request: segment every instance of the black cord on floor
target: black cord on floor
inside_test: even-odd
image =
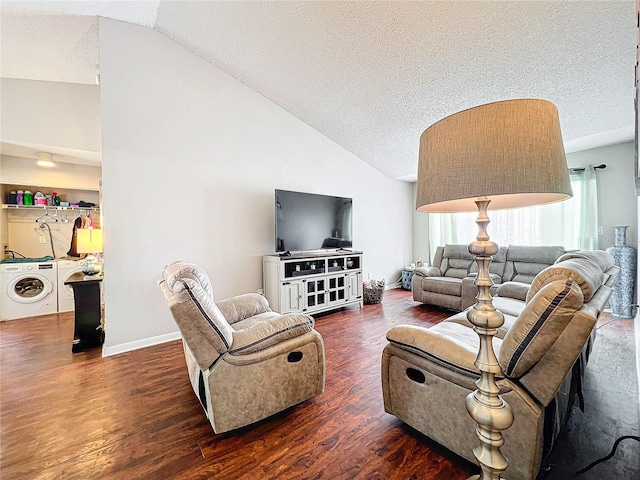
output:
[[[618,446],[623,440],[628,439],[632,439],[640,442],[640,436],[626,435],[627,436],[622,436],[617,439],[614,444],[611,451],[608,455],[593,462],[587,466],[568,477],[568,480],[572,480],[575,479],[586,472],[592,468],[596,465],[608,460],[614,456]]]
[[[596,330],[598,330],[603,327],[617,320],[621,319],[621,317],[622,313],[616,315],[613,319],[597,327]],[[640,307],[640,305],[636,304],[631,304],[624,306],[625,310],[629,308],[636,308]]]

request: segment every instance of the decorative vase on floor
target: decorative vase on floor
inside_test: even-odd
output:
[[[633,298],[635,287],[635,281],[637,261],[637,253],[636,249],[630,246],[626,245],[626,232],[627,226],[614,226],[615,241],[615,245],[606,249],[614,258],[615,264],[620,267],[620,271],[613,285],[613,291],[610,300],[613,314],[625,318],[633,318],[635,309],[631,306],[636,303]]]

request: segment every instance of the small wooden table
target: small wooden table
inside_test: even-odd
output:
[[[102,322],[100,290],[100,283],[103,279],[102,275],[87,276],[79,271],[70,276],[63,284],[72,286],[74,294],[75,317],[74,330],[74,336],[72,352],[78,352],[85,349],[102,345],[104,341],[104,331]]]

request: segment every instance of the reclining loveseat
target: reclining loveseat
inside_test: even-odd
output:
[[[502,451],[510,462],[504,477],[515,480],[532,480],[536,478],[544,455],[548,452],[570,412],[580,388],[584,370],[596,333],[595,325],[611,294],[612,285],[619,270],[611,255],[603,251],[578,251],[562,255],[555,264],[546,268],[536,275],[531,285],[521,282],[506,282],[498,286],[494,304],[504,315],[505,321],[492,342],[503,373],[496,377],[503,398],[514,411],[514,424],[503,432],[505,442]],[[388,342],[382,354],[382,386],[385,410],[462,457],[475,462],[472,450],[479,442],[474,432],[475,424],[465,409],[465,397],[476,388],[479,372],[474,363],[478,350],[479,338],[463,311],[430,328],[402,325],[394,327],[386,333]]]
[[[461,311],[474,304],[478,290],[474,283],[477,272],[477,265],[472,254],[468,253],[468,245],[449,244],[437,247],[431,267],[416,267],[412,280],[413,300],[457,311]],[[556,261],[566,250],[560,246],[523,246],[511,245],[507,247],[501,247],[490,264],[490,275],[495,286],[508,281],[513,281],[530,284],[538,273]],[[492,291],[495,295],[496,286]]]

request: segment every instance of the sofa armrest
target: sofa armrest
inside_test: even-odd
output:
[[[258,351],[263,350],[292,338],[311,332],[314,328],[314,318],[305,314],[287,314],[256,323],[248,328],[235,331],[233,335],[233,341],[229,353],[233,355],[247,355]]]
[[[425,358],[468,375],[476,375],[480,373],[474,363],[477,355],[479,342],[478,336],[472,328],[451,322],[443,322],[431,328],[408,325],[399,325],[392,328],[387,332],[387,340],[399,348],[408,351]]]
[[[233,324],[244,319],[267,312],[271,311],[267,299],[262,295],[255,293],[250,293],[236,296],[216,302],[217,306],[223,314],[229,324]]]
[[[439,268],[431,266],[432,267],[417,267],[414,271],[414,276],[416,275],[424,277],[438,277],[442,276],[442,273]]]

